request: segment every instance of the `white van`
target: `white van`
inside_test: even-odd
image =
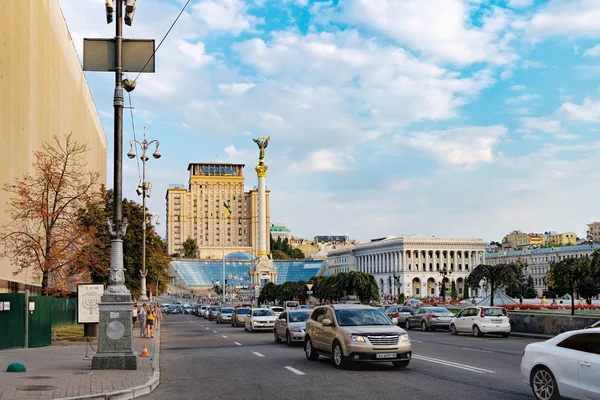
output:
[[[284,308],[287,312],[287,310],[297,309],[299,306],[299,302],[297,301],[286,301],[284,304]]]

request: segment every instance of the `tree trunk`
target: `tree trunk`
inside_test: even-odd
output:
[[[47,296],[48,294],[48,284],[49,276],[48,271],[43,271],[42,286],[42,293]]]

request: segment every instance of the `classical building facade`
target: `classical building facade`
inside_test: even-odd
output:
[[[286,238],[289,241],[287,242],[291,241],[292,236],[290,230],[283,224],[272,224],[269,229],[270,235],[271,236],[273,240],[277,240],[280,237],[283,242]]]
[[[577,242],[577,235],[573,232],[564,232],[566,233],[554,234],[549,236],[549,246],[566,246],[575,245]]]
[[[64,142],[64,135],[71,133],[78,143],[88,145],[89,150],[86,154],[86,169],[100,174],[99,183],[106,185],[107,141],[95,105],[59,4],[58,0],[38,1],[3,1],[0,16],[0,117],[0,135],[2,139],[3,155],[0,159],[0,184],[14,183],[15,178],[21,178],[32,171],[34,152],[40,150],[45,142],[51,143],[55,135]],[[0,259],[0,292],[20,292],[28,288],[33,295],[40,292],[41,282],[30,269],[14,276],[16,268],[8,259]],[[8,222],[8,217],[3,206],[0,210],[0,225]],[[6,205],[9,198],[8,192],[0,191],[0,204]]]
[[[326,265],[331,274],[341,272],[358,271],[373,274],[382,295],[397,295],[402,292],[406,296],[421,298],[439,295],[443,279],[449,292],[453,279],[456,283],[459,297],[469,297],[468,293],[463,293],[465,280],[474,267],[485,262],[486,243],[481,239],[444,238],[411,236],[390,237],[356,245],[351,249],[334,250],[327,255]]]
[[[169,254],[182,252],[182,244],[189,238],[194,239],[199,247],[198,259],[221,259],[224,245],[226,254],[241,251],[258,255],[258,189],[244,192],[243,164],[215,163],[192,163],[188,165],[189,177],[188,186],[168,188],[166,195],[166,221],[167,248]],[[266,191],[266,213],[267,225],[270,221],[269,210],[269,191]],[[225,212],[223,203],[227,204],[231,211],[231,215]],[[270,249],[269,237],[267,238],[267,253]]]
[[[525,275],[533,278],[536,291],[538,296],[542,296],[543,291],[548,289],[548,272],[552,263],[557,262],[566,258],[575,258],[590,257],[596,250],[600,249],[600,243],[594,243],[592,244],[586,244],[570,246],[525,249],[510,251],[502,251],[495,253],[490,253],[486,254],[486,262],[490,265],[506,264],[516,262],[519,260],[527,264]]]

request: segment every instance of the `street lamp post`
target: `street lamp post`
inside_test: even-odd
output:
[[[446,277],[452,274],[452,270],[447,269],[446,265],[439,272],[439,273],[442,277],[441,287],[441,291],[442,301],[445,301],[446,297],[446,289],[445,285]]]
[[[156,147],[153,156],[155,159],[159,159],[161,155],[158,149],[159,143],[156,139],[149,142],[146,139],[145,130],[144,132],[144,137],[141,142],[134,139],[129,142],[130,146],[130,150],[127,155],[131,159],[136,158],[136,153],[134,150],[134,144],[139,145],[142,151],[140,158],[142,162],[142,180],[137,190],[138,195],[142,195],[143,221],[142,224],[142,258],[141,283],[140,295],[137,301],[148,301],[146,282],[147,273],[145,264],[146,258],[146,197],[150,197],[150,184],[146,180],[146,163],[149,159],[146,154],[149,147],[154,143]]]

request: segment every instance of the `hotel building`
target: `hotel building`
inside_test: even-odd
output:
[[[222,259],[223,245],[226,255],[235,252],[246,252],[258,256],[258,189],[244,192],[243,164],[217,163],[189,163],[189,181],[187,187],[174,185],[166,192],[166,206],[167,224],[166,229],[168,254],[182,253],[182,245],[189,238],[195,239],[199,249],[198,259]],[[266,190],[266,212],[267,226],[270,225],[269,202],[270,191]],[[231,216],[224,211],[223,203],[227,203],[231,211]],[[267,253],[270,253],[270,242],[267,236]]]

